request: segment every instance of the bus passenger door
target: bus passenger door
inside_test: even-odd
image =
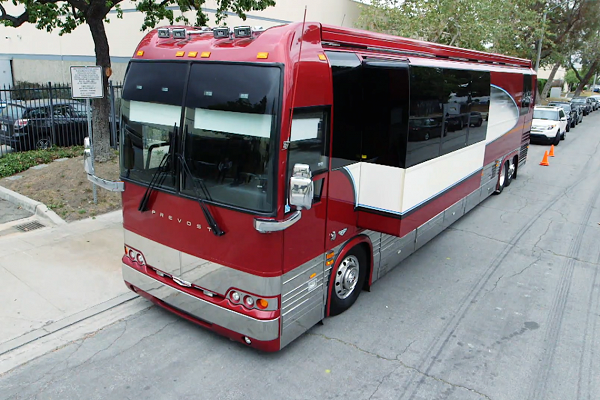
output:
[[[299,221],[284,231],[284,274],[294,271],[293,275],[301,270],[295,271],[298,267],[307,271],[305,279],[297,279],[298,285],[306,284],[314,272],[322,279],[323,265],[323,257],[325,250],[326,220],[327,214],[327,194],[329,170],[329,144],[330,106],[320,106],[318,107],[299,108],[294,110],[291,136],[287,154],[286,204],[286,217],[296,210],[295,206],[289,205],[289,181],[295,164],[305,164],[310,167],[314,189],[313,199],[311,209],[301,209],[301,217]]]

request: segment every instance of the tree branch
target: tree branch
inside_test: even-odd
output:
[[[11,26],[15,27],[19,27],[20,26],[29,20],[29,15],[27,11],[27,10],[20,15],[16,17],[14,16],[7,15],[5,8],[0,3],[0,21],[6,21],[10,22]]]
[[[572,69],[574,72],[577,78],[581,83],[582,79],[582,78],[577,70],[574,66],[571,60],[569,60],[569,64]]]

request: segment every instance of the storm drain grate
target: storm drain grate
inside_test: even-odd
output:
[[[14,228],[21,231],[25,232],[45,227],[46,226],[42,224],[37,221],[32,221],[34,222],[24,223],[26,224],[16,225]]]

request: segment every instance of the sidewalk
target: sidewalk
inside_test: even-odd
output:
[[[120,210],[98,217],[0,238],[0,355],[89,317],[107,310],[135,297],[124,285],[121,275],[121,260],[123,249],[122,214]]]

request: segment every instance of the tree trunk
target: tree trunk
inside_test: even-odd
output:
[[[596,71],[597,67],[598,69],[598,64],[600,60],[596,59],[590,66],[587,73],[586,74],[580,82],[574,94],[574,97],[579,96],[584,87],[589,81]]]
[[[550,90],[551,86],[552,88],[552,83],[557,72],[560,66],[560,62],[557,62],[553,67],[550,74],[548,79],[544,87],[541,95],[541,99],[546,99]]]
[[[103,67],[104,98],[92,100],[92,114],[93,148],[95,160],[99,162],[104,162],[110,159],[112,154],[110,147],[110,129],[109,125],[110,105],[108,94],[108,77],[106,72],[111,66],[109,47],[104,25],[103,17],[97,16],[91,16],[87,18],[87,23],[91,32],[95,46],[96,61],[96,65]]]

